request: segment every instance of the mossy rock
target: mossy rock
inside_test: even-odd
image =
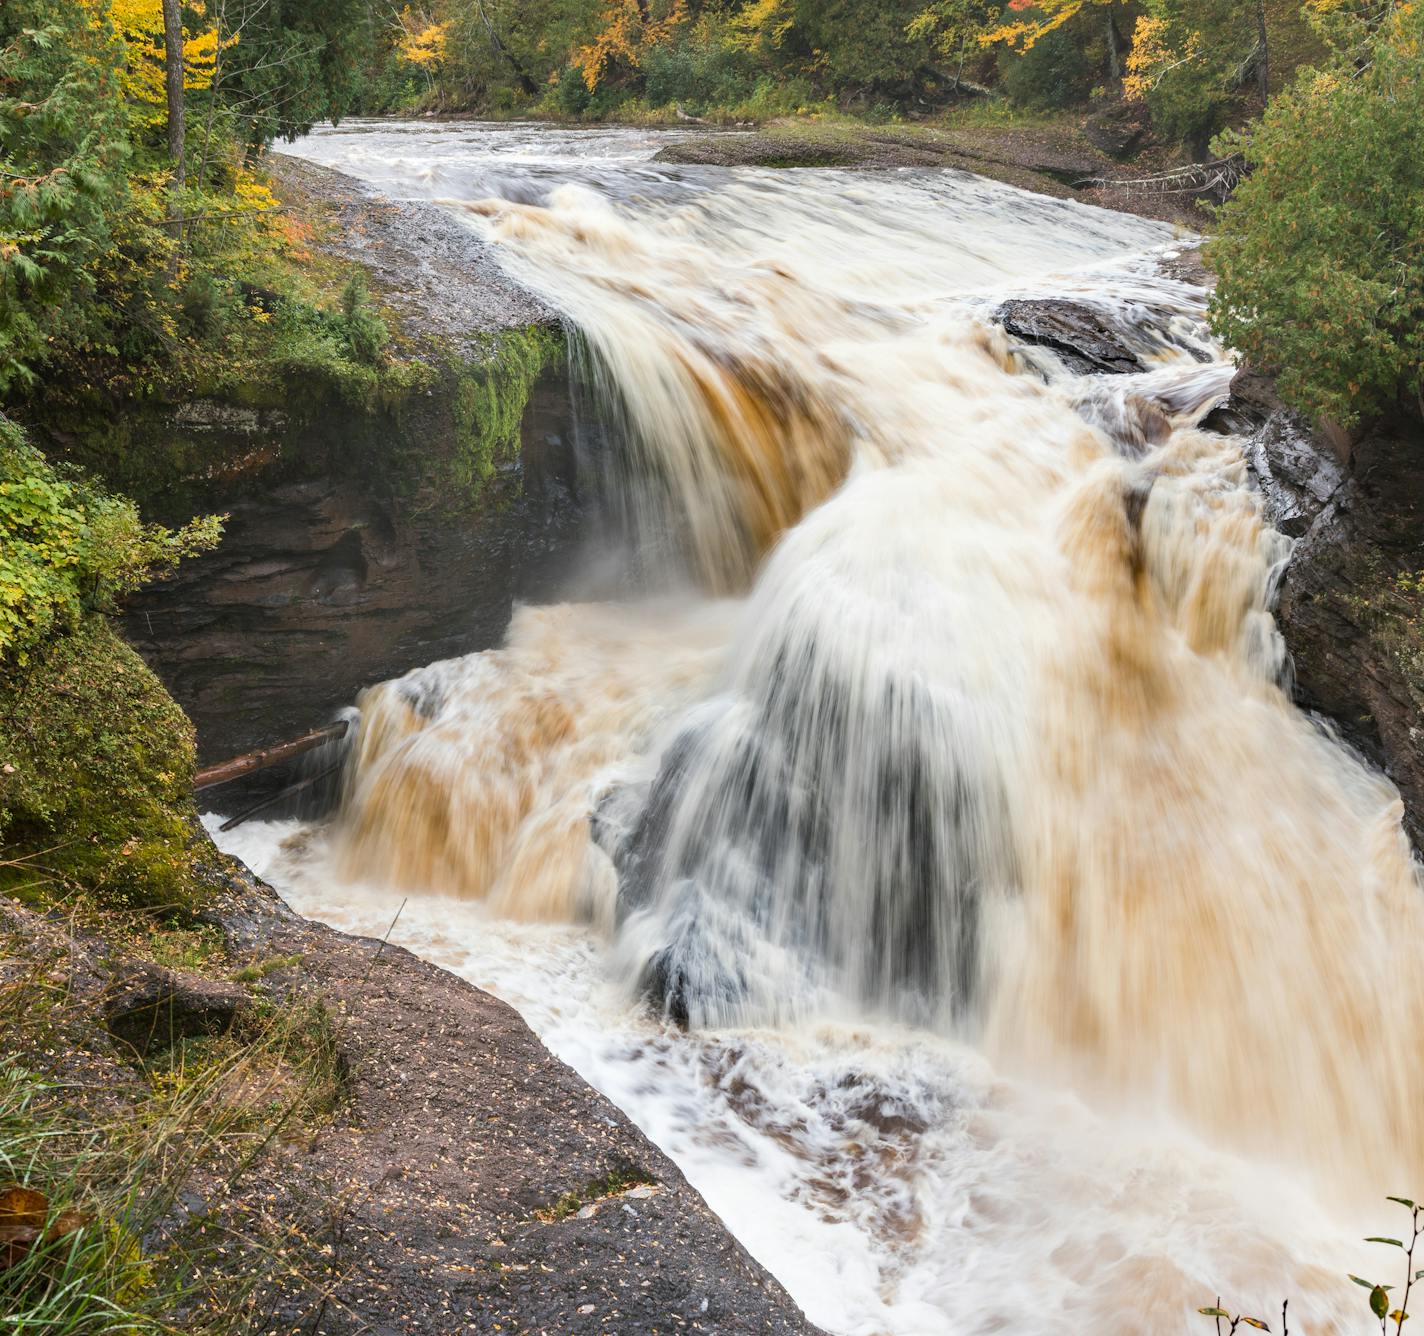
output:
[[[33,650],[26,665],[0,668],[0,890],[30,902],[49,903],[81,894],[104,906],[133,906],[183,913],[193,909],[203,893],[191,861],[201,842],[193,803],[194,735],[191,723],[138,655],[97,616],[89,616],[71,633],[52,637]]]

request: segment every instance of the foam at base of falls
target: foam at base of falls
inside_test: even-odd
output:
[[[431,895],[408,900],[390,939],[511,1002],[555,1053],[616,1103],[671,1157],[750,1251],[784,1283],[812,1320],[837,1336],[935,1336],[1029,1330],[1039,1336],[1178,1336],[1219,1293],[1242,1310],[1271,1317],[1289,1295],[1293,1322],[1312,1336],[1354,1332],[1363,1298],[1343,1273],[1373,1264],[1358,1240],[1381,1226],[1379,1213],[1344,1220],[1309,1197],[1291,1165],[1244,1161],[1207,1146],[1170,1121],[1094,1110],[1070,1092],[1003,1077],[973,1050],[915,1030],[828,1017],[801,1026],[684,1034],[628,1007],[624,990],[605,972],[605,942],[582,927],[512,922],[471,901]],[[321,833],[290,823],[252,823],[218,838],[306,914],[367,937],[385,938],[405,893],[352,882],[333,868]]]

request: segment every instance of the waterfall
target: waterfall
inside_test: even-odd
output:
[[[1424,906],[1395,791],[1292,705],[1269,598],[1290,543],[1265,522],[1237,440],[1202,427],[1232,371],[1204,328],[1204,293],[1158,272],[1168,228],[949,174],[744,174],[639,177],[619,192],[603,176],[486,199],[488,176],[439,180],[515,273],[574,323],[628,463],[618,481],[640,537],[660,554],[643,597],[518,610],[502,649],[424,668],[367,692],[332,857],[341,877],[479,901],[507,920],[590,924],[603,937],[621,997],[694,1032],[806,1027],[828,1017],[920,1030],[974,1046],[1000,1071],[1077,1090],[1106,1109],[1164,1110],[1220,1145],[1290,1163],[1341,1195],[1407,1190],[1424,1168],[1424,1078],[1400,1045],[1424,1023]],[[1086,302],[1143,368],[1125,375],[1083,374],[1049,349],[1012,339],[991,317],[1007,297]]]

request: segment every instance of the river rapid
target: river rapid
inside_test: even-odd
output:
[[[1269,595],[1289,544],[1264,521],[1237,440],[1199,428],[1232,374],[1204,324],[1205,294],[1160,268],[1182,241],[1171,228],[947,171],[782,172],[657,164],[667,132],[360,122],[314,134],[286,151],[346,171],[392,197],[440,200],[488,240],[507,270],[566,316],[616,452],[604,484],[618,550],[580,574],[565,604],[517,609],[503,648],[428,666],[362,695],[342,811],[328,824],[252,823],[220,838],[304,914],[406,946],[514,1004],[553,1051],[631,1115],[820,1326],[844,1334],[1205,1332],[1213,1300],[1272,1320],[1289,1296],[1293,1332],[1363,1332],[1369,1314],[1346,1271],[1398,1279],[1360,1236],[1403,1229],[1382,1195],[1424,1188],[1424,1083],[1406,1047],[1424,1018],[1424,905],[1393,790],[1290,705]],[[1127,341],[1143,369],[1131,375],[1078,374],[1047,350],[1017,345],[988,318],[1006,299],[1084,302]]]

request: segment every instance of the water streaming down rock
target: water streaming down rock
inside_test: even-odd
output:
[[[615,931],[623,979],[693,1025],[761,1024],[850,1008],[972,1035],[1007,1067],[1052,1072],[1112,1099],[1163,1103],[1223,1137],[1389,1191],[1423,1167],[1424,1090],[1389,1042],[1424,1021],[1421,902],[1394,795],[1295,711],[1276,685],[1284,667],[1267,600],[1286,542],[1263,524],[1236,443],[1194,425],[1220,396],[1228,369],[1204,355],[1200,294],[1119,257],[1163,242],[1161,229],[972,183],[744,176],[631,202],[572,185],[473,206],[513,270],[570,315],[627,423],[649,529],[679,538],[690,590],[639,606],[591,604],[521,611],[501,652],[432,666],[367,694],[338,850],[349,875],[482,898],[514,918],[588,918]],[[1148,371],[1110,377],[1076,376],[1047,347],[1016,344],[985,321],[1001,297],[1090,296]]]

